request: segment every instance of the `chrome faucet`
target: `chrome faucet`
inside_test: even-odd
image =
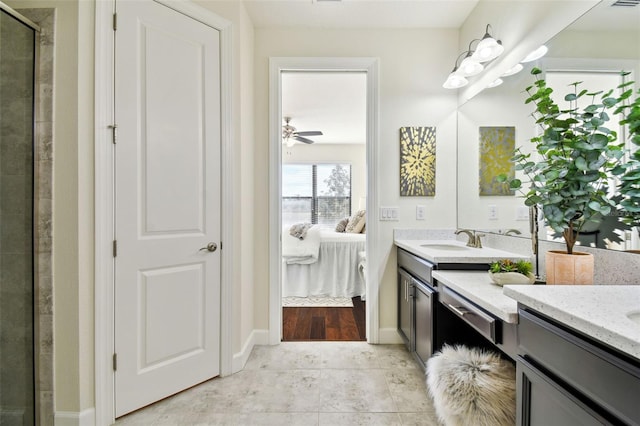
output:
[[[467,244],[466,245],[470,247],[476,247],[476,236],[475,231],[474,231],[467,229],[459,229],[454,232],[457,236],[461,233],[463,233],[467,234],[468,238]]]
[[[472,230],[466,229],[459,229],[454,232],[457,235],[464,232],[468,236],[467,247],[482,248],[481,237],[486,235],[484,234],[479,234]]]

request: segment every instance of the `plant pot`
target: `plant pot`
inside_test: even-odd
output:
[[[549,251],[545,253],[546,271],[546,284],[572,284],[589,285],[593,284],[594,268],[594,259],[593,254],[581,252],[575,252],[571,255],[564,251]]]
[[[531,272],[527,275],[522,274],[517,272],[500,272],[494,273],[489,270],[488,274],[493,283],[501,286],[505,285],[520,284],[533,284],[535,281],[535,277]]]

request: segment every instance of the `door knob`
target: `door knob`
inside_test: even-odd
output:
[[[206,251],[212,252],[216,251],[217,247],[217,244],[212,242],[205,247],[200,248],[199,251],[208,250]]]

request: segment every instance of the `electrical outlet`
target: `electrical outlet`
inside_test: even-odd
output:
[[[416,220],[425,220],[426,218],[426,210],[425,206],[421,205],[417,205],[419,206],[416,206]]]
[[[525,206],[518,206],[516,209],[516,220],[519,221],[528,221],[529,219],[529,208]]]
[[[489,205],[488,208],[488,219],[491,220],[497,220],[498,218],[498,210],[496,205]]]

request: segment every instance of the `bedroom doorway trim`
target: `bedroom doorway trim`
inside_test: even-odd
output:
[[[113,183],[114,177],[112,131],[114,112],[114,51],[113,16],[116,9],[116,0],[102,0],[95,3],[95,292],[94,297],[95,319],[95,410],[87,424],[106,425],[115,422],[113,357],[114,349],[114,282],[113,259],[114,212]],[[221,196],[223,200],[231,198],[233,193],[232,166],[234,157],[232,123],[232,27],[231,22],[192,2],[180,0],[150,0],[161,4],[220,31],[221,123]],[[221,259],[220,376],[232,374],[233,351],[232,338],[232,288],[233,242],[232,233],[234,216],[232,203],[223,203],[221,212],[222,216],[221,239],[225,245],[225,254]]]
[[[367,135],[366,139],[367,191],[366,210],[373,213],[378,203],[377,183],[378,123],[379,103],[378,76],[379,62],[378,58],[320,57],[271,57],[269,63],[269,129],[270,151],[269,200],[269,299],[269,343],[273,345],[280,343],[282,336],[281,282],[282,278],[281,257],[281,173],[282,144],[281,139],[282,71],[324,71],[365,72],[367,76],[367,103],[366,121]],[[367,341],[374,344],[379,342],[379,315],[378,310],[379,270],[373,266],[378,258],[377,248],[378,222],[372,219],[367,225],[366,252],[367,259],[366,272],[367,277],[366,288],[366,329]]]

